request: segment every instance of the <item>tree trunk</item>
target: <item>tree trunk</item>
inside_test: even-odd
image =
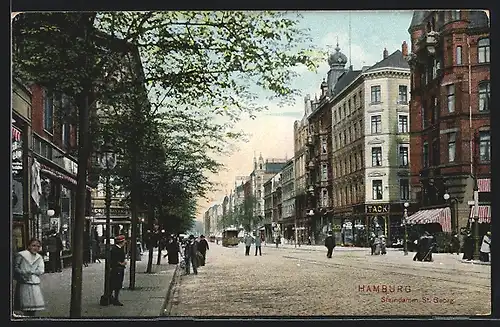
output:
[[[154,217],[154,210],[150,209],[149,214],[149,219],[150,231],[148,241],[149,250],[149,254],[147,268],[146,273],[151,273],[152,271],[153,257],[153,253],[154,245],[152,235],[153,235]]]
[[[138,179],[137,168],[137,158],[134,154],[137,152],[132,152],[132,176],[133,184],[131,190],[131,225],[131,248],[130,255],[131,253],[130,268],[129,289],[134,290],[135,288],[136,269],[137,253],[137,247],[138,219],[138,188],[137,183]],[[135,141],[134,146],[135,148]]]
[[[89,99],[87,94],[84,99],[84,103],[79,106],[79,143],[78,160],[77,183],[76,195],[75,216],[73,230],[73,240],[71,291],[70,314],[71,318],[81,318],[82,286],[82,266],[83,252],[82,254],[84,232],[86,201],[87,167],[89,156]]]
[[[156,265],[160,265],[161,264],[162,250],[160,244],[160,243],[159,241],[158,248],[158,255]]]

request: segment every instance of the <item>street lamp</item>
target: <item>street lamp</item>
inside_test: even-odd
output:
[[[474,194],[473,192],[474,200],[474,220],[475,224],[474,233],[474,244],[475,244],[473,256],[473,260],[479,260],[479,209],[478,203],[479,201],[479,192],[478,187],[477,178],[474,178]]]
[[[408,220],[407,222],[408,216],[408,211],[409,203],[405,201],[404,206],[403,224],[404,228],[404,254],[405,256],[408,255],[408,241],[407,226]]]
[[[458,233],[458,199],[456,198],[452,198],[451,199],[450,194],[446,193],[443,196],[444,200],[446,201],[450,200],[454,205],[452,209],[452,218],[454,230],[455,233]]]
[[[111,201],[110,178],[110,170],[114,168],[116,164],[116,155],[113,151],[110,145],[107,143],[103,145],[99,154],[99,163],[101,168],[105,170],[105,191],[106,195],[105,206],[106,223],[105,248],[106,255],[105,258],[104,293],[101,297],[100,303],[102,306],[106,306],[110,304],[111,297],[110,282],[110,232],[111,226],[110,211]]]

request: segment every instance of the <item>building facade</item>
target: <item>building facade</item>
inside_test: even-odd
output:
[[[295,237],[296,220],[295,217],[296,212],[295,209],[295,186],[294,159],[292,158],[285,165],[280,173],[281,175],[281,199],[282,203],[281,216],[278,222],[282,226],[283,234],[284,238],[291,239]]]
[[[424,219],[437,223],[442,231],[458,231],[462,228],[470,227],[469,220],[474,214],[468,202],[474,199],[474,190],[476,183],[479,191],[479,218],[481,235],[488,231],[491,218],[490,207],[491,155],[490,132],[490,44],[489,37],[490,25],[488,15],[483,11],[454,10],[450,11],[415,11],[409,30],[411,37],[411,55],[410,62],[412,69],[411,91],[412,95],[410,108],[411,122],[411,171],[412,201],[419,205],[420,222]],[[449,206],[451,213],[444,218],[433,216],[425,209],[440,208],[444,211]],[[449,196],[449,201],[444,200],[445,194]]]

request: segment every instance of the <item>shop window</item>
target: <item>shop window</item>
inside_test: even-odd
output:
[[[409,150],[408,146],[404,145],[399,147],[399,165],[402,167],[408,167],[409,165]]]
[[[480,161],[483,162],[490,161],[491,159],[491,151],[490,136],[490,132],[488,131],[483,131],[479,133],[479,141]]]
[[[488,81],[484,81],[479,84],[479,111],[489,111],[490,95],[490,82]]]
[[[456,151],[456,133],[453,132],[448,134],[448,162],[453,162],[455,161]]]
[[[452,113],[453,112],[455,111],[455,85],[452,84],[447,86],[447,104],[448,112]]]
[[[399,85],[398,102],[400,104],[407,104],[408,102],[408,94],[407,85]]]
[[[382,132],[382,126],[381,115],[371,116],[371,134],[378,134]]]
[[[373,180],[372,183],[372,199],[375,200],[382,200],[383,198],[382,184],[382,180]]]
[[[379,85],[375,86],[372,86],[371,89],[371,103],[373,104],[380,103],[381,101],[381,86]]]
[[[373,147],[372,150],[372,165],[373,167],[378,166],[382,166],[382,148],[380,147]]]
[[[408,133],[408,116],[406,115],[399,115],[398,120],[398,133]]]
[[[478,41],[478,62],[481,63],[489,63],[490,61],[490,43],[489,38],[483,38]]]
[[[462,65],[462,46],[457,46],[456,49],[456,65]]]

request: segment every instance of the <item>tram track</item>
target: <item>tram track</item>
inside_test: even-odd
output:
[[[423,277],[431,279],[442,282],[447,282],[457,284],[459,284],[458,288],[464,288],[459,285],[467,285],[481,288],[487,290],[491,290],[491,286],[488,286],[480,283],[476,283],[468,281],[458,280],[453,280],[446,278],[434,276],[425,276],[417,274],[413,274],[409,272],[397,271],[400,267],[392,265],[381,265],[385,268],[381,269],[370,266],[363,266],[362,269],[378,272],[387,272],[387,267],[392,269],[391,273],[399,275],[415,277]],[[331,267],[348,268],[359,269],[362,267],[346,263],[322,262],[317,260],[291,256],[283,255],[282,257],[286,259],[290,259],[320,265]],[[433,269],[435,273],[444,273],[444,271],[437,270]],[[426,272],[429,270],[417,269],[421,272]],[[407,268],[415,268],[413,267],[404,267]]]

